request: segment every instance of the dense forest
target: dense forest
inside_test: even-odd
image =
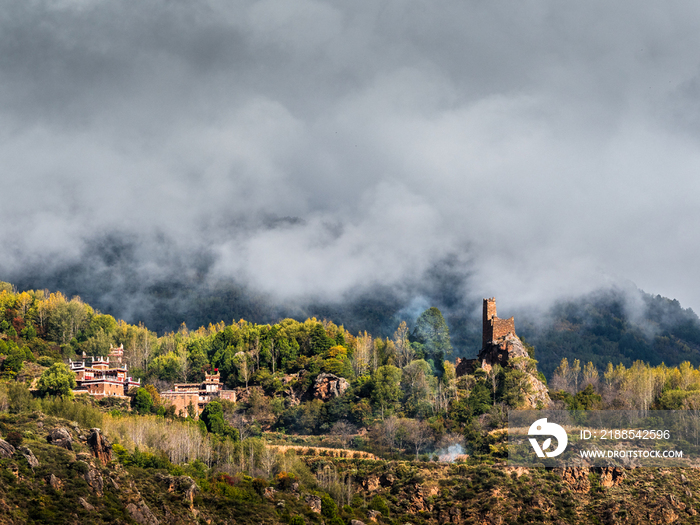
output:
[[[609,362],[616,365],[621,363],[628,367],[638,360],[654,365],[678,366],[686,360],[695,366],[700,366],[700,320],[692,310],[682,308],[678,301],[637,291],[632,292],[615,289],[609,289],[573,300],[557,302],[546,314],[544,320],[523,323],[518,331],[529,341],[537,347],[539,367],[549,378],[562,358],[578,359],[582,362],[590,361],[602,372]]]

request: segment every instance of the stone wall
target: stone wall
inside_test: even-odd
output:
[[[199,403],[199,392],[163,392],[160,394],[165,403],[169,403],[175,406],[175,411],[176,415],[187,416],[187,408],[191,402],[198,416],[200,411],[198,407]]]
[[[105,381],[104,382],[88,383],[83,385],[90,395],[97,397],[125,397],[124,385],[120,383],[113,383]]]
[[[512,317],[508,319],[503,319],[495,318],[491,319],[492,326],[491,329],[491,341],[497,341],[505,338],[509,334],[515,335],[514,322],[514,318]]]

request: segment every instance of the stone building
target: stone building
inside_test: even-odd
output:
[[[522,408],[544,408],[550,406],[551,401],[548,395],[547,388],[536,375],[536,369],[529,367],[535,363],[531,360],[527,350],[515,332],[514,323],[514,318],[504,319],[497,318],[496,303],[495,298],[483,299],[483,321],[482,347],[476,359],[456,359],[456,376],[461,376],[472,373],[478,368],[490,373],[495,365],[521,370],[524,374],[522,388],[524,392],[524,399]]]
[[[175,413],[182,416],[186,416],[188,412],[188,406],[191,404],[194,408],[197,416],[203,411],[206,404],[216,399],[236,402],[236,391],[223,389],[223,386],[220,381],[220,373],[215,368],[215,373],[211,374],[205,374],[205,378],[203,382],[199,383],[178,383],[174,384],[172,389],[160,393],[162,400],[175,406]]]
[[[140,380],[136,381],[129,376],[127,365],[118,363],[116,367],[110,361],[110,357],[85,357],[80,361],[69,360],[70,370],[76,374],[77,387],[72,393],[77,394],[87,394],[99,397],[117,397],[124,398],[131,387],[140,387]]]
[[[528,357],[527,352],[515,332],[513,316],[508,319],[498,319],[495,298],[483,299],[482,334],[482,346],[477,359],[456,359],[456,370],[457,376],[473,373],[477,367],[489,371],[494,364],[504,365],[510,359],[517,357]]]

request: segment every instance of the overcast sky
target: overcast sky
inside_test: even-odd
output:
[[[55,265],[79,260],[94,239],[112,233],[136,239],[142,275],[158,275],[183,254],[207,254],[211,276],[233,278],[284,300],[306,297],[336,298],[351,290],[415,280],[438,261],[453,254],[471,268],[470,293],[515,306],[582,292],[627,279],[646,291],[672,297],[700,312],[700,241],[700,5],[696,2],[422,1],[233,1],[5,0],[0,11],[0,271],[11,276],[34,264]],[[167,255],[150,253],[158,239],[170,243]]]

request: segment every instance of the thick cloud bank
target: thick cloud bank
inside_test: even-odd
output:
[[[45,286],[39,276],[78,274],[105,299],[118,289],[125,313],[138,310],[138,292],[159,281],[208,285],[231,280],[273,302],[332,301],[379,287],[406,291],[406,304],[420,305],[420,283],[444,261],[459,261],[463,278],[454,282],[474,297],[493,296],[514,307],[583,292],[626,278],[647,290],[679,299],[685,305],[700,309],[697,228],[699,218],[700,124],[700,7],[694,2],[589,2],[575,4],[550,1],[511,3],[449,1],[433,7],[421,2],[219,1],[9,0],[0,11],[0,264],[3,278]],[[416,283],[412,299],[406,283]]]

